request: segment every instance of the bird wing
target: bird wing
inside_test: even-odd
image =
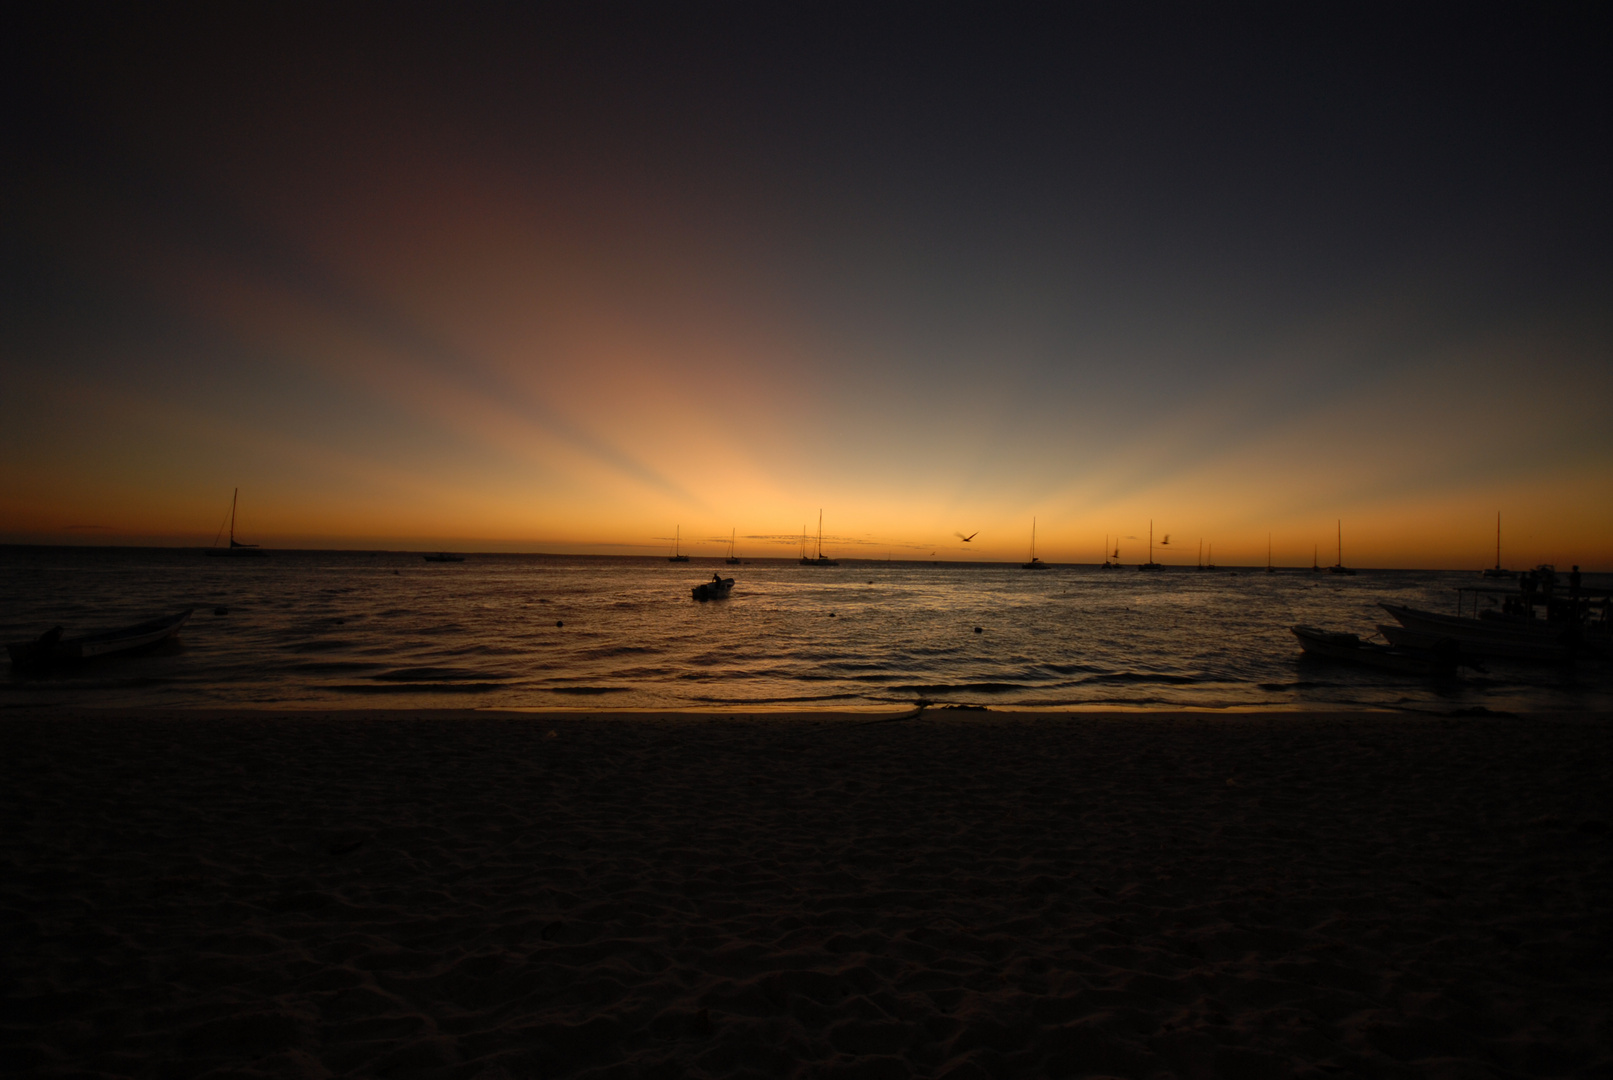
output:
[[[970,542],[974,537],[978,535],[978,529],[976,533],[966,536],[959,532],[955,532],[955,536],[959,537],[964,542]]]

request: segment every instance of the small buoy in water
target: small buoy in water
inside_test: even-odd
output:
[[[214,609],[213,614],[216,616],[224,616],[228,614],[228,608],[223,606],[219,606]]]
[[[832,612],[830,612],[829,614],[828,612],[828,617],[832,618],[836,617],[836,613]]]
[[[983,633],[983,628],[978,626],[973,628],[973,632],[977,634]]]
[[[558,627],[563,627],[564,623],[558,619],[555,625]]]

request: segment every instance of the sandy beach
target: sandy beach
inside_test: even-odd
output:
[[[4,939],[0,1054],[12,1075],[170,1077],[948,1076],[1613,1076],[1613,727],[1609,717],[1241,714],[1015,714],[934,710],[907,716],[410,712],[82,711],[15,709],[0,715],[0,899]]]

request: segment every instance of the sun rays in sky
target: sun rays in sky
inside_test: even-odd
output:
[[[750,556],[789,555],[824,507],[826,542],[844,556],[1023,558],[1033,516],[1044,560],[1100,561],[1103,535],[1144,535],[1150,518],[1188,549],[1205,536],[1221,564],[1263,563],[1270,532],[1279,562],[1307,564],[1344,518],[1347,560],[1360,565],[1470,566],[1489,561],[1496,510],[1503,511],[1509,561],[1612,564],[1613,386],[1606,79],[1560,56],[1553,76],[1524,63],[1499,90],[1475,91],[1495,41],[1457,40],[1431,67],[1408,23],[1404,35],[1359,64],[1324,44],[1331,29],[1289,20],[1261,31],[1317,63],[1279,63],[1250,46],[1234,81],[1196,38],[1236,50],[1248,27],[973,15],[920,33],[890,18],[844,40],[833,10],[782,40],[766,19],[673,25],[650,10],[634,21],[503,13],[439,26],[441,12],[369,27],[358,10],[326,25],[301,12],[213,17],[174,40],[129,14],[112,34],[42,19],[12,201],[28,209],[7,223],[0,541],[208,543],[236,485],[245,529],[265,544],[657,553],[678,525],[688,551],[720,555],[733,528]],[[1574,27],[1533,27],[1554,46]]]

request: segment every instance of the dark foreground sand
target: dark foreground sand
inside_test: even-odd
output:
[[[39,713],[0,718],[1,1059],[9,1075],[558,1077],[563,1076],[1613,1076],[1613,724],[1608,718],[1231,715],[1024,716],[930,712],[911,720],[405,713]]]

